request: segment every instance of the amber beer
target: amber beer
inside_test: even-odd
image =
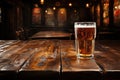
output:
[[[96,23],[94,22],[76,22],[75,25],[75,39],[76,43],[77,57],[84,58],[88,58],[93,57],[94,46],[95,44],[96,30]]]

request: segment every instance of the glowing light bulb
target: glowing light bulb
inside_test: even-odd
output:
[[[89,7],[89,3],[87,3],[86,5],[87,9]]]
[[[42,3],[40,4],[44,4],[44,0],[39,1]]]
[[[72,3],[69,3],[69,6],[72,6]]]
[[[53,10],[56,10],[56,7],[53,7]]]

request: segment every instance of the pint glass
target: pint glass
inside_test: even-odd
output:
[[[77,53],[77,57],[80,58],[93,58],[93,53],[95,45],[96,30],[96,23],[94,22],[75,22],[74,26],[75,30],[75,44]]]

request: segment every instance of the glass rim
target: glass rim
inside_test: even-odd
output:
[[[74,25],[74,27],[87,28],[92,28],[90,27],[94,28],[92,27],[96,28],[96,22],[75,22]]]

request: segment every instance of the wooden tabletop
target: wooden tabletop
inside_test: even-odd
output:
[[[76,56],[75,45],[75,41],[73,40],[31,40],[27,41],[13,40],[0,40],[0,80],[4,80],[8,78],[12,80],[37,80],[41,79],[48,80],[68,80],[66,79],[73,80],[79,79],[82,80],[120,80],[120,45],[119,40],[104,40],[96,41],[95,45],[94,58],[92,59],[78,59]]]
[[[120,42],[119,44],[120,41],[116,40],[113,40],[109,41],[111,40],[104,41],[102,40],[97,43],[96,44],[95,59],[98,64],[102,70],[102,71],[104,75],[103,78],[104,76],[104,80],[120,80],[120,76],[119,78],[120,74]]]
[[[32,39],[44,39],[42,38],[47,39],[55,39],[58,38],[56,39],[60,38],[58,39],[65,38],[71,38],[71,35],[73,34],[69,33],[60,31],[41,31],[35,34],[31,37],[29,38]]]
[[[70,80],[75,80],[79,79],[84,80],[101,80],[101,72],[100,68],[96,63],[94,59],[80,59],[76,57],[76,53],[75,48],[74,41],[61,41],[61,46],[62,62],[62,79],[65,80],[69,79]]]

